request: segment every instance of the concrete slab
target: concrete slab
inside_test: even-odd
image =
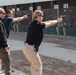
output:
[[[67,49],[65,48],[61,48],[57,46],[61,46],[59,44],[55,44],[43,42],[42,43],[39,49],[39,53],[42,55],[43,55],[56,58],[57,59],[61,59],[66,61],[70,60],[72,63],[76,63],[76,51],[74,50]],[[25,41],[21,41],[13,40],[10,39],[8,40],[11,48],[11,51],[20,50],[22,50],[24,42]]]
[[[13,40],[9,39],[8,41],[11,49],[11,51],[19,50],[23,50],[22,49],[24,42],[24,41]]]
[[[13,75],[28,75],[22,72],[23,71],[16,70],[14,70],[16,71],[10,74]]]
[[[26,74],[21,71],[15,69],[15,72],[12,72],[11,75],[28,75]],[[0,73],[0,75],[6,75],[4,73]]]
[[[21,71],[15,69],[14,68],[15,72],[12,72],[11,75],[28,75],[26,74]],[[3,71],[2,69],[1,71],[1,65],[0,66],[0,75],[5,75]],[[1,62],[0,60],[0,65],[1,63]]]
[[[61,59],[66,61],[70,61],[69,60],[73,63],[76,63],[76,51],[74,50],[63,48],[58,47],[59,45],[58,44],[54,44],[48,43],[43,42],[40,47],[39,49],[39,53],[42,55],[48,56],[49,57],[53,57],[57,59]]]

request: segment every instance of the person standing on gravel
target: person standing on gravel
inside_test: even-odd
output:
[[[9,9],[7,9],[6,12],[6,14],[3,20],[3,22],[5,26],[6,31],[6,35],[7,39],[9,38],[11,27],[11,23],[14,22],[18,22],[27,18],[27,15],[25,15],[21,17],[19,17],[13,18],[13,11]],[[2,66],[1,69],[4,70],[4,67],[2,62]],[[10,57],[10,50],[8,50],[8,53]],[[10,70],[13,72],[14,72],[14,70]]]
[[[2,21],[3,17],[4,19],[5,13],[4,9],[0,8],[0,57],[3,63],[5,75],[10,75],[10,59],[7,51],[9,48],[8,43],[7,45],[7,40],[6,36],[5,27]]]
[[[18,22],[27,18],[27,15],[25,15],[21,17],[19,17],[13,18],[13,11],[9,9],[7,9],[6,12],[6,16],[4,18],[4,22],[3,20],[6,30],[6,35],[8,39],[9,37],[11,27],[11,23],[14,22]]]
[[[31,75],[42,75],[42,64],[41,59],[38,53],[38,49],[42,41],[43,37],[43,29],[54,25],[58,23],[62,22],[62,18],[58,18],[57,20],[51,20],[43,22],[42,23],[43,17],[44,16],[42,11],[40,10],[35,10],[32,16],[32,20],[33,20],[30,24],[29,29],[28,27],[27,37],[23,48],[23,52],[28,61],[29,61],[31,69]]]

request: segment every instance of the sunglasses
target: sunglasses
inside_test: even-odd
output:
[[[44,17],[44,15],[40,15],[38,16]]]
[[[4,12],[3,14],[5,14]]]
[[[44,15],[41,16],[44,17]]]
[[[4,12],[0,12],[0,13],[5,14]]]

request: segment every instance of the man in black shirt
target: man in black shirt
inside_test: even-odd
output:
[[[38,10],[34,11],[34,12],[32,16],[33,21],[31,23],[28,29],[27,37],[25,43],[25,45],[23,49],[23,52],[30,64],[31,68],[31,74],[34,75],[42,75],[42,63],[40,57],[38,53],[38,49],[42,41],[43,37],[43,29],[56,24],[62,22],[62,18],[58,18],[57,20],[53,20],[44,22],[42,22],[43,18],[43,12],[41,10]]]
[[[2,21],[3,17],[4,19],[5,13],[4,9],[0,8],[0,57],[3,63],[5,75],[10,75],[10,71],[9,73],[10,69],[10,60],[7,50],[9,50],[9,47],[8,47],[6,35],[4,23],[3,25]]]

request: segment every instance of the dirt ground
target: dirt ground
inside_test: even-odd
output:
[[[40,55],[43,65],[43,75],[76,75],[76,63],[72,63],[69,61],[58,60],[58,59],[48,57]],[[17,69],[23,71],[23,72],[28,74],[31,75],[30,72],[30,66],[28,62],[24,56],[21,49],[20,51],[16,50],[18,51],[12,51],[11,54],[11,63],[12,67]],[[72,49],[76,50],[76,37],[71,37],[67,36],[65,40],[64,36],[60,36],[59,38],[55,35],[44,35],[44,37],[43,41],[46,42],[60,44],[61,46],[59,47],[63,47],[68,49]],[[17,33],[11,32],[10,39],[19,40],[25,40],[26,38],[26,33]]]

